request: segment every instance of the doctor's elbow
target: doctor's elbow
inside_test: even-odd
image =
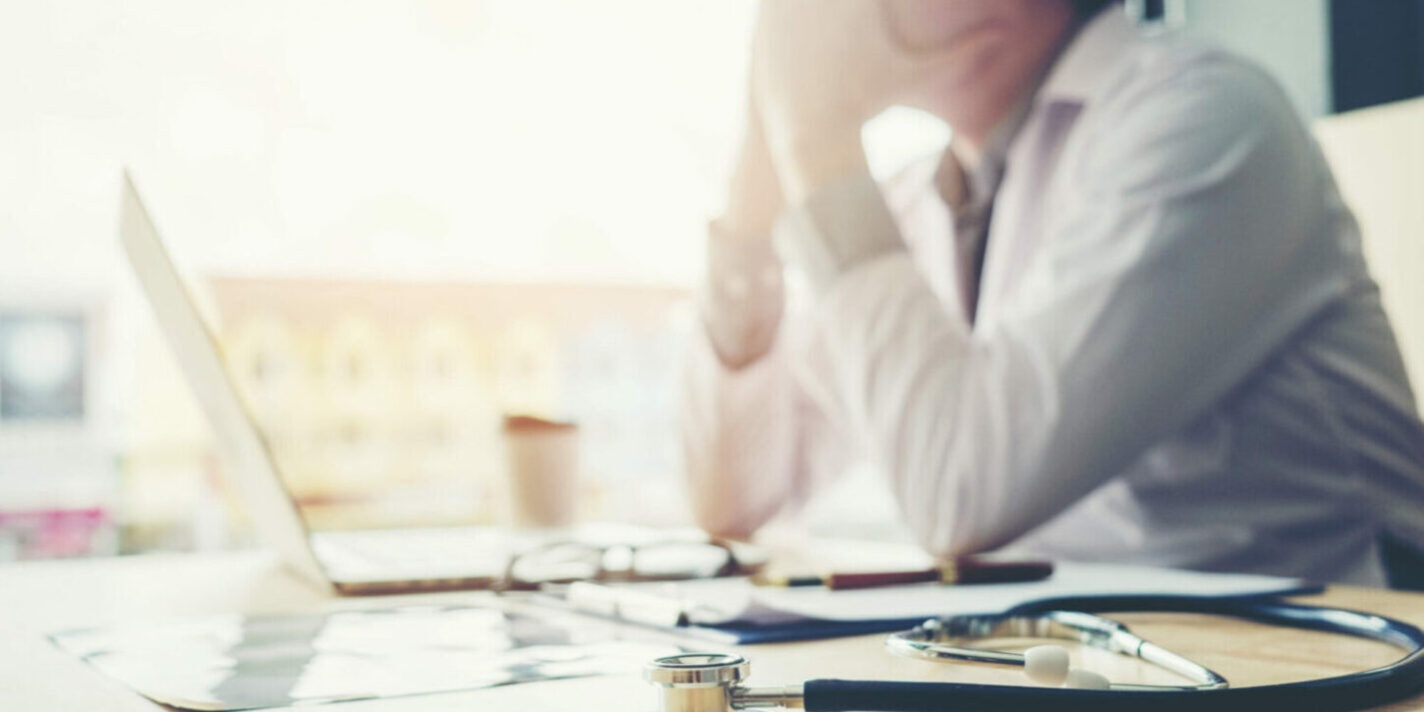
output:
[[[762,522],[750,519],[735,502],[731,502],[722,497],[703,493],[694,495],[692,506],[693,519],[696,526],[711,536],[729,539],[748,539],[759,527]]]
[[[755,491],[756,482],[748,482],[733,469],[718,465],[715,458],[690,461],[685,480],[692,517],[696,526],[712,536],[734,539],[747,539],[770,518],[764,492]]]
[[[971,492],[956,492],[949,497],[912,503],[902,502],[911,534],[929,554],[945,559],[982,553],[1005,545],[1022,533],[1011,515]],[[909,507],[918,507],[918,512]]]
[[[926,552],[940,559],[948,559],[981,553],[996,548],[993,539],[986,537],[975,531],[950,528],[933,527],[923,530],[913,530],[915,537]]]

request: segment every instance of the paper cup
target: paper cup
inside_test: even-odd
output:
[[[579,460],[579,430],[575,423],[551,421],[527,416],[505,416],[503,429],[508,483],[510,522],[516,526],[538,528],[564,527],[572,524],[575,518],[577,479]]]

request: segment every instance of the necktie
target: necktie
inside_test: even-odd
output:
[[[1033,105],[1033,99],[1057,57],[1076,35],[1081,25],[1067,32],[1036,78],[984,143],[981,154],[973,166],[965,167],[951,142],[936,176],[936,185],[949,208],[953,219],[955,249],[961,299],[968,322],[973,325],[976,320],[987,241],[995,200],[1004,176],[1009,147],[1026,122]]]
[[[1003,175],[1004,163],[1002,150],[992,150],[986,153],[973,170],[965,170],[952,149],[945,154],[937,180],[948,205],[953,219],[956,265],[960,295],[966,318],[972,326],[975,321],[989,228],[996,194]]]

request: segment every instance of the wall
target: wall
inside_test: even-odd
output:
[[[1210,40],[1259,62],[1281,82],[1304,118],[1311,120],[1331,113],[1328,3],[1323,0],[1185,0],[1176,5],[1185,17],[1187,32]]]

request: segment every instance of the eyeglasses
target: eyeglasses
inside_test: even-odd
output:
[[[710,578],[750,574],[761,568],[761,562],[751,562],[738,557],[732,544],[719,540],[704,542],[665,542],[640,545],[598,545],[575,542],[561,542],[540,547],[513,557],[505,570],[501,590],[535,590],[545,584],[561,584],[579,581],[620,582],[650,582]]]

